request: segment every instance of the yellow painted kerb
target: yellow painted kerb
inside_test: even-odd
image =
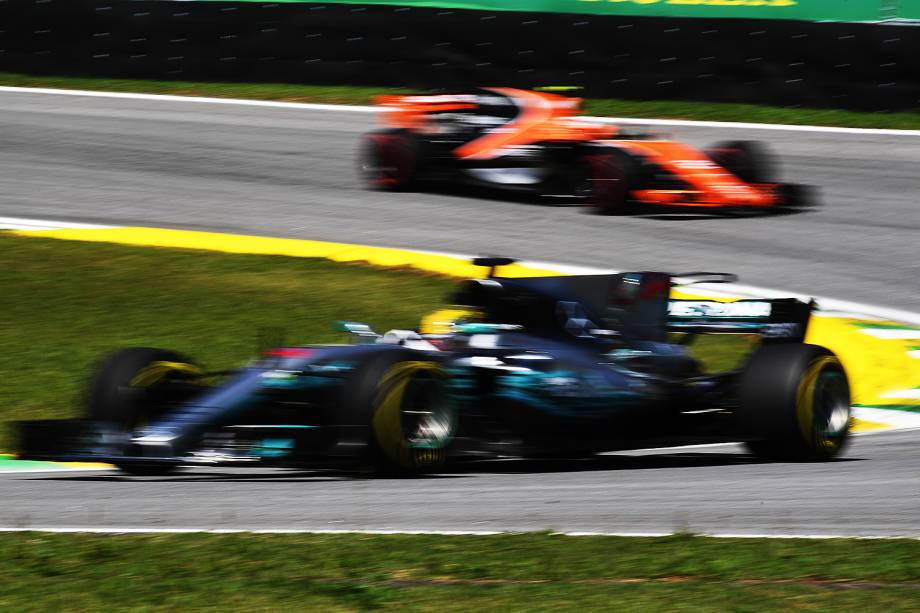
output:
[[[372,265],[386,267],[411,267],[424,271],[456,277],[469,278],[485,276],[486,272],[482,267],[474,266],[465,258],[398,249],[331,242],[252,236],[195,231],[136,227],[88,229],[34,230],[13,231],[16,235],[141,246],[215,251],[240,254],[271,255],[304,258],[322,258],[340,262],[365,262]],[[514,264],[500,269],[503,276],[524,277],[557,275],[561,273]]]

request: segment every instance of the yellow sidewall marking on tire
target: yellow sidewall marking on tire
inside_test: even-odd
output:
[[[372,421],[374,435],[381,450],[391,461],[404,468],[414,468],[420,464],[439,465],[445,457],[442,449],[417,449],[410,446],[404,439],[402,429],[402,404],[406,389],[414,376],[420,373],[428,373],[439,379],[444,379],[447,375],[441,366],[433,362],[415,361],[407,361],[396,364],[382,377],[374,403],[376,408]]]
[[[190,364],[180,362],[164,361],[157,361],[150,364],[139,371],[129,383],[130,386],[144,388],[153,386],[171,373],[179,373],[189,375],[200,375],[203,371],[199,368]]]
[[[821,373],[828,365],[835,365],[842,370],[839,360],[833,356],[823,356],[814,360],[809,364],[798,385],[796,397],[796,410],[801,435],[807,444],[811,445],[815,444],[819,446],[833,449],[837,447],[839,443],[816,431],[814,427],[814,396],[817,383]],[[847,428],[851,428],[848,423]]]

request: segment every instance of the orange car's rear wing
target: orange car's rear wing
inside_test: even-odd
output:
[[[591,123],[578,120],[582,99],[550,93],[508,88],[484,88],[473,94],[437,94],[381,95],[374,98],[375,103],[387,112],[381,113],[378,120],[387,127],[426,132],[438,132],[430,121],[432,114],[482,110],[483,115],[491,114],[493,107],[516,108],[516,112],[496,129],[485,131],[482,136],[459,147],[456,152],[459,157],[471,159],[491,157],[505,147],[524,145],[539,141],[572,141],[587,142],[612,138],[619,130],[613,125]]]
[[[474,97],[467,95],[381,95],[373,97],[374,103],[388,111],[380,115],[380,120],[383,124],[393,127],[411,129],[418,129],[426,123],[427,117],[430,113],[470,110],[476,108]]]

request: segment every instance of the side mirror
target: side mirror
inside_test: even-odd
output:
[[[342,321],[338,321],[335,326],[337,330],[346,332],[352,335],[357,344],[368,344],[376,342],[380,335],[374,332],[369,325],[360,322]]]
[[[479,257],[473,258],[472,263],[474,266],[485,267],[489,268],[488,278],[491,278],[495,276],[496,268],[509,265],[517,261],[513,258],[489,256],[491,257]]]

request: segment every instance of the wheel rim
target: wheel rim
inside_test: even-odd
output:
[[[400,410],[403,438],[411,446],[417,448],[442,448],[451,434],[453,422],[452,415],[441,383],[431,377],[421,376],[409,381],[403,396]]]
[[[838,450],[849,432],[851,412],[849,390],[845,375],[837,359],[831,356],[826,356],[813,362],[806,371],[800,383],[797,403],[800,429],[805,440],[816,448],[830,452]]]
[[[850,409],[845,379],[840,371],[824,369],[820,375],[816,384],[815,395],[815,427],[824,438],[840,438],[848,428],[850,416]]]
[[[437,466],[444,461],[446,448],[454,432],[456,417],[445,389],[446,374],[442,367],[433,362],[409,361],[396,364],[381,380],[373,422],[374,433],[380,449],[392,462],[406,469],[417,469]]]

